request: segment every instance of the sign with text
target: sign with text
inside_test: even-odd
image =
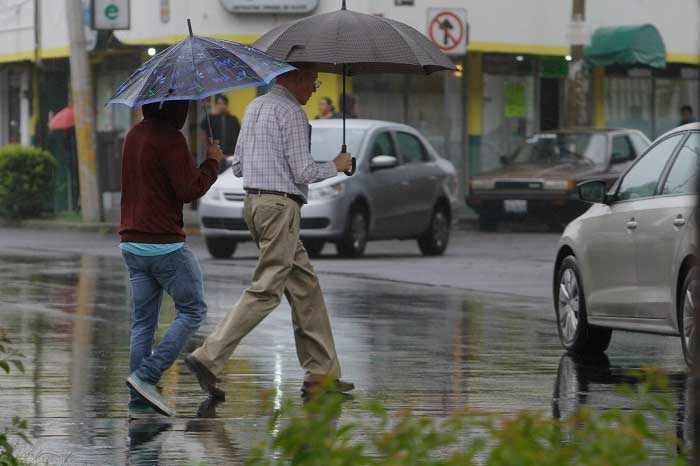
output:
[[[130,0],[92,0],[92,27],[96,30],[125,30],[130,28]]]
[[[222,7],[231,13],[286,14],[305,14],[313,12],[318,6],[320,0],[220,0]]]
[[[467,50],[467,14],[466,9],[460,8],[428,8],[428,36],[434,44],[438,46],[443,52],[449,55],[465,55]]]

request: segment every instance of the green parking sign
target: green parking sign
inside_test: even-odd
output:
[[[91,0],[92,12],[92,27],[96,30],[122,30],[130,28],[130,0]]]

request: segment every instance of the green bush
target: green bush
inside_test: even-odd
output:
[[[0,214],[6,217],[14,219],[37,217],[53,195],[56,169],[56,163],[51,154],[37,147],[16,145],[0,146]]]
[[[25,433],[27,426],[27,421],[17,417],[12,417],[12,426],[0,431],[0,466],[21,466],[23,463],[16,458],[13,446],[9,439],[13,436],[19,437],[27,443],[31,443]],[[12,367],[21,372],[24,372],[24,367],[22,361],[23,355],[11,347],[11,342],[1,327],[0,330],[0,368],[7,374],[11,373]]]
[[[610,409],[597,413],[585,406],[576,414],[566,420],[557,420],[538,412],[522,412],[507,416],[498,416],[465,408],[444,419],[417,416],[408,410],[398,414],[390,413],[378,402],[362,403],[359,410],[353,405],[354,422],[339,425],[338,420],[345,402],[341,396],[329,394],[319,396],[300,409],[288,404],[273,413],[269,426],[269,438],[252,451],[245,466],[528,466],[630,466],[651,464],[651,456],[664,457],[663,464],[677,466],[688,465],[683,447],[675,437],[667,415],[672,406],[670,399],[660,393],[668,383],[668,379],[658,372],[648,371],[643,376],[644,382],[634,388],[627,388],[627,393],[635,403],[633,409]],[[669,425],[669,431],[665,433],[654,432],[649,423]]]

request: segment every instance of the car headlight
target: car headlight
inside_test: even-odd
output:
[[[572,178],[568,180],[550,180],[544,182],[543,187],[545,190],[568,191],[575,191],[576,187],[576,182]]]
[[[495,188],[495,183],[493,180],[483,179],[471,179],[470,184],[471,190],[491,190]]]
[[[220,189],[213,187],[208,190],[204,197],[208,200],[220,200],[221,198],[221,193]]]
[[[345,183],[337,183],[332,185],[314,188],[310,188],[309,193],[309,201],[328,200],[336,198],[343,194],[345,187]]]

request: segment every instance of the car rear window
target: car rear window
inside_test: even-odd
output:
[[[512,164],[529,164],[550,166],[565,163],[604,165],[607,161],[607,138],[604,134],[586,133],[543,133],[534,135],[526,140],[509,159]]]

